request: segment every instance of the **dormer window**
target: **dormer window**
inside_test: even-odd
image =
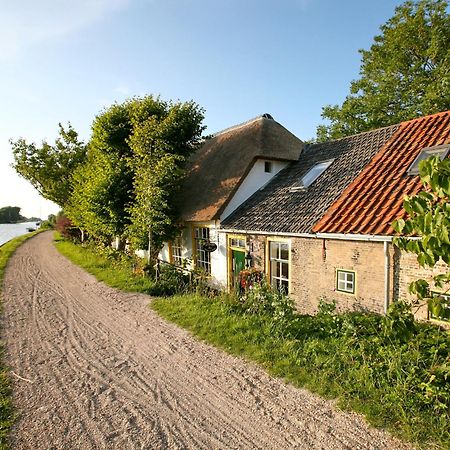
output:
[[[264,164],[264,172],[267,173],[272,173],[272,162],[270,161],[265,161]]]
[[[301,181],[304,188],[308,188],[328,167],[332,164],[333,160],[330,160],[326,161],[320,162],[314,165],[303,177]]]
[[[419,165],[420,161],[424,160],[433,156],[439,156],[441,160],[442,160],[448,156],[450,149],[450,143],[445,145],[441,145],[437,146],[429,147],[422,149],[409,168],[407,174],[411,176],[419,175]]]

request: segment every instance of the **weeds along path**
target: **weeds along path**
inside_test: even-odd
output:
[[[261,369],[197,341],[186,332],[164,321],[148,307],[149,296],[123,293],[105,286],[61,256],[53,246],[51,233],[42,233],[21,246],[11,260],[4,281],[4,307],[1,326],[6,348],[6,362],[11,368],[15,403],[19,416],[12,433],[11,449],[281,449],[402,449],[407,447],[382,432],[368,428],[359,416],[338,411],[330,402],[271,378]]]

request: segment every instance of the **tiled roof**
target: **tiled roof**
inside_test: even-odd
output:
[[[260,158],[290,161],[297,161],[304,146],[303,142],[274,120],[269,115],[265,114],[247,122],[225,130],[207,139],[193,156],[190,162],[187,175],[180,198],[181,218],[186,221],[206,221],[218,219],[220,215],[246,175],[255,159]]]
[[[389,235],[395,233],[390,225],[394,219],[404,217],[406,213],[402,206],[404,195],[415,195],[421,190],[422,186],[419,176],[407,176],[407,170],[419,153],[421,149],[432,146],[450,143],[450,110],[402,123],[392,137],[358,176],[332,205],[321,220],[313,228],[314,232]]]
[[[399,126],[396,125],[329,142],[311,145],[307,146],[296,162],[292,163],[278,174],[271,182],[262,189],[258,191],[222,222],[222,227],[232,229],[254,231],[297,233],[309,233],[316,222],[320,219],[330,206],[359,174],[377,152],[389,139]],[[332,159],[333,163],[306,189],[293,191],[293,188],[301,186],[301,179],[316,163]]]

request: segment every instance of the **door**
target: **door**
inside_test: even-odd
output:
[[[232,287],[237,288],[239,287],[239,274],[245,267],[245,251],[235,250],[233,248],[232,253],[232,262],[231,260],[232,268]]]

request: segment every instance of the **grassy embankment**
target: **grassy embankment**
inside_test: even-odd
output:
[[[8,448],[7,441],[10,428],[14,420],[10,386],[8,378],[8,371],[3,362],[3,342],[0,351],[0,449],[4,449]],[[4,275],[8,262],[10,258],[21,244],[39,232],[40,231],[36,231],[15,238],[0,246],[0,289],[2,288]]]
[[[450,366],[449,361],[450,339],[448,333],[433,326],[414,324],[412,331],[406,321],[402,330],[403,317],[394,315],[390,322],[377,315],[363,314],[351,314],[337,315],[325,312],[317,317],[284,314],[287,310],[281,305],[276,306],[274,311],[269,300],[270,313],[251,314],[243,305],[230,296],[207,298],[197,295],[182,295],[154,300],[151,306],[162,316],[191,331],[194,335],[231,353],[256,362],[274,376],[281,377],[297,386],[305,387],[328,398],[336,398],[340,407],[363,413],[372,425],[390,430],[394,434],[423,448],[450,448],[449,420],[450,392]],[[64,254],[108,284],[121,289],[148,292],[153,282],[135,276],[126,268],[111,267],[111,262],[106,258],[98,256],[93,252],[67,242],[61,242],[56,245]],[[393,320],[400,326],[398,336],[389,332]]]

